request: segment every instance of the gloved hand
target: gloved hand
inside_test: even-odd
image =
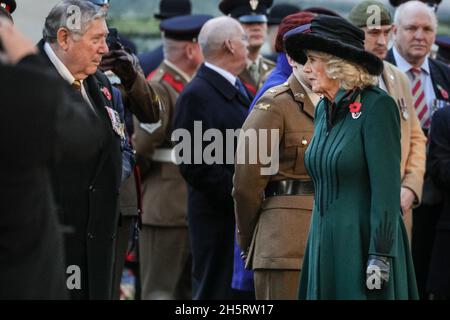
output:
[[[134,55],[126,51],[124,47],[123,49],[113,50],[104,55],[101,63],[100,68],[103,71],[108,71],[110,70],[116,74],[120,79],[125,88],[125,89],[129,90],[132,86],[135,80],[140,69],[138,58]]]
[[[390,273],[390,266],[391,258],[382,256],[369,255],[366,272],[366,285],[369,290],[373,290],[375,289],[379,290],[383,288],[384,284],[389,281]]]

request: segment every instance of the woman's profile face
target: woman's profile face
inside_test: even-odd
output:
[[[339,86],[338,82],[328,77],[325,71],[325,63],[323,59],[317,55],[311,52],[307,52],[307,61],[303,67],[303,71],[306,77],[311,84],[312,89],[315,93],[320,94],[324,94],[335,91],[335,88]]]

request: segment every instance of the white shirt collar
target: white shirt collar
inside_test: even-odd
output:
[[[393,52],[394,58],[396,62],[397,67],[402,71],[407,74],[413,66],[400,55],[395,46],[393,46]],[[420,68],[428,74],[430,74],[430,70],[428,56],[427,56],[424,61]]]
[[[178,73],[186,82],[190,82],[190,81],[192,78],[184,72],[178,67],[174,64],[168,60],[166,59],[164,59],[164,63]]]
[[[205,61],[205,66],[215,71],[221,75],[227,80],[234,86],[235,86],[236,82],[236,77],[226,70],[223,69],[215,65]]]
[[[54,65],[58,72],[64,80],[66,80],[69,84],[73,84],[74,80],[76,80],[68,69],[64,64],[58,57],[51,47],[49,43],[46,42],[44,45],[44,50],[52,63]]]

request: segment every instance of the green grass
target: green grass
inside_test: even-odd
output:
[[[159,21],[154,19],[146,18],[117,18],[115,19],[108,19],[108,25],[112,27],[116,28],[123,34],[139,36],[146,36],[150,37],[155,36],[160,36],[159,25]]]

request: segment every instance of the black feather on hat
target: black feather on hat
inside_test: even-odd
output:
[[[380,75],[383,70],[383,63],[381,59],[364,49],[364,41],[365,37],[364,32],[343,18],[323,15],[319,15],[311,21],[311,24],[301,26],[286,33],[284,37],[286,53],[296,61],[301,64],[305,64],[307,59],[304,50],[311,50],[330,54],[359,65],[364,68],[372,75]]]
[[[15,11],[16,7],[16,1],[14,0],[0,0],[0,6],[10,13],[13,13]]]

